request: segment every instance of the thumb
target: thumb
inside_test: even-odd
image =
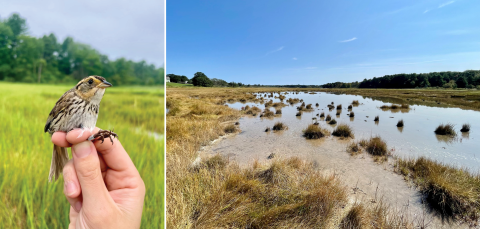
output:
[[[77,176],[81,187],[83,200],[82,208],[85,207],[92,210],[97,209],[101,209],[101,206],[107,206],[113,202],[106,187],[101,173],[100,162],[96,149],[91,141],[84,141],[72,146],[72,152],[74,165]]]

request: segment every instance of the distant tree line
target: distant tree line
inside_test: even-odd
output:
[[[83,78],[89,75],[101,75],[114,85],[156,85],[164,83],[164,68],[157,68],[154,64],[149,64],[144,61],[135,62],[124,58],[120,58],[113,61],[93,48],[88,45],[76,42],[70,37],[66,38],[60,43],[54,33],[38,38],[27,35],[27,21],[18,14],[13,14],[4,20],[0,20],[0,80],[5,81],[46,83],[74,83]]]
[[[344,83],[342,82],[328,83],[321,86],[325,88],[419,88],[432,87],[455,88],[474,88],[480,86],[480,70],[467,70],[462,72],[455,72],[449,71],[445,72],[441,72],[402,74],[386,75],[382,77],[375,77],[371,79],[365,79],[361,82]]]
[[[211,87],[240,87],[251,86],[238,82],[231,82],[227,83],[225,80],[214,78],[211,79],[207,77],[204,73],[200,72],[196,72],[192,78],[190,79],[184,75],[168,74],[167,75],[168,78],[169,76],[170,82],[179,83],[184,83],[193,84],[194,86]]]

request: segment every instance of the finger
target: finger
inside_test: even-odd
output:
[[[73,207],[75,211],[79,212],[80,211],[81,199],[81,187],[77,177],[73,161],[69,160],[63,169],[64,185],[64,193],[71,206]]]
[[[70,211],[69,216],[70,220],[69,227],[67,228],[71,229],[75,229],[76,227],[76,223],[78,218],[79,212],[75,211],[73,207],[70,207]]]
[[[67,134],[66,132],[61,132],[57,131],[52,135],[51,140],[55,145],[62,147],[71,147],[71,145],[67,140],[66,138]]]
[[[81,129],[74,129],[68,132],[66,137],[67,141],[71,144],[77,144],[81,142],[85,141],[91,136],[99,131],[99,129],[98,128],[90,129],[85,128]]]
[[[102,156],[109,170],[108,171],[106,182],[108,190],[113,190],[125,188],[137,188],[142,187],[142,181],[140,175],[133,162],[117,138],[113,139],[113,145],[108,139],[103,143],[100,141],[94,141],[95,146],[98,151]],[[109,178],[122,179],[122,182],[107,182],[111,179],[107,179]]]
[[[81,188],[83,200],[83,207],[94,212],[107,206],[113,206],[113,201],[108,193],[101,173],[100,162],[96,149],[91,141],[84,141],[80,143],[72,145],[73,163]]]

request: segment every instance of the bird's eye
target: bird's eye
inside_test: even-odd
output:
[[[93,83],[93,79],[91,79],[87,82],[90,84],[92,84]]]

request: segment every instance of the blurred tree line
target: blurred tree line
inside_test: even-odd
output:
[[[467,70],[462,72],[453,72],[451,71],[441,72],[402,74],[386,75],[382,77],[375,77],[371,79],[365,79],[361,82],[344,83],[342,82],[328,83],[321,86],[325,88],[371,88],[419,88],[432,87],[455,88],[474,88],[480,86],[480,70]]]
[[[188,76],[172,74],[167,74],[167,78],[168,76],[170,80],[170,82],[179,83],[183,83],[187,82],[189,84],[193,84],[194,86],[213,87],[238,87],[251,86],[238,82],[232,82],[228,83],[224,80],[215,78],[209,79],[204,73],[200,72],[196,72],[193,77],[194,78],[188,79]]]
[[[113,61],[109,60],[108,56],[102,54],[88,45],[76,42],[70,37],[66,38],[60,43],[54,33],[38,38],[27,35],[27,21],[18,14],[13,14],[4,20],[0,20],[0,80],[6,81],[48,83],[75,83],[86,76],[93,75],[99,75],[104,77],[110,82],[115,85],[155,85],[164,83],[164,68],[157,68],[154,64],[149,64],[144,61],[135,62],[124,58],[120,58]]]

